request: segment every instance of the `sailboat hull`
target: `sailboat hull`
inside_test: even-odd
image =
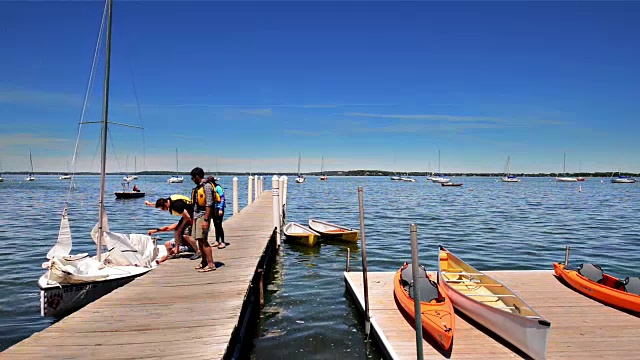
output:
[[[143,192],[133,192],[127,191],[125,192],[116,192],[114,193],[117,199],[126,199],[137,198],[141,198],[145,196],[145,193]]]
[[[110,278],[98,281],[61,285],[47,285],[46,274],[42,276],[38,282],[40,288],[41,306],[41,315],[51,317],[62,317],[75,311],[100,298],[118,288],[127,284],[136,278],[145,274],[152,268],[144,269],[140,268],[141,272],[115,278]]]

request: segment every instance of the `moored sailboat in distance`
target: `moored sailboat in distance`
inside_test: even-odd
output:
[[[322,156],[321,165],[321,173],[320,180],[328,180],[328,176],[324,174],[324,159]]]
[[[4,180],[2,176],[2,170],[3,172],[1,161],[0,162],[0,182],[3,182]]]
[[[135,174],[137,171],[137,159],[138,158],[134,157],[134,174],[132,175],[130,175],[126,174],[123,178],[124,181],[127,182],[134,181],[132,180],[138,179],[138,176],[136,175]],[[126,164],[128,163],[128,158],[127,156]],[[127,165],[125,165],[125,169],[126,167]],[[127,173],[129,172],[127,171],[126,171]]]
[[[58,237],[56,243],[47,254],[49,261],[42,264],[46,271],[39,279],[41,316],[64,316],[94,301],[153,269],[156,265],[154,260],[165,247],[157,247],[154,240],[145,234],[124,234],[110,231],[104,204],[106,171],[109,97],[109,77],[111,44],[112,0],[107,0],[103,17],[103,25],[106,20],[106,49],[101,140],[101,163],[98,221],[91,232],[91,237],[96,244],[96,256],[90,257],[87,253],[70,255],[72,244],[71,233],[67,214],[69,201],[68,197],[62,215]],[[91,71],[93,77],[98,51],[96,53]],[[86,96],[83,108],[87,107]],[[76,143],[74,159],[78,148]],[[81,117],[80,125],[85,123]]]
[[[520,182],[520,179],[515,176],[510,174],[510,156],[508,156],[506,165],[505,167],[504,176],[501,177],[502,182]]]
[[[616,173],[612,173],[611,180],[610,178],[611,183],[636,183],[636,179],[623,175],[620,174],[620,172],[618,172],[618,176],[614,178],[613,175]]]
[[[167,180],[168,183],[183,183],[184,179],[183,177],[179,176],[178,163],[178,148],[176,148],[176,175]]]
[[[303,183],[307,180],[306,179],[301,173],[300,170],[301,156],[299,152],[298,165],[298,169],[297,171],[298,175],[295,181],[297,182],[295,183]]]
[[[29,149],[30,159],[31,172],[29,174],[25,179],[25,181],[34,181],[36,180],[34,174],[32,158],[31,149]]]
[[[431,181],[434,183],[448,183],[452,180],[451,179],[444,176],[440,171],[440,163],[441,165],[440,156],[440,150],[438,150],[438,174],[437,176],[433,176],[431,177]]]
[[[563,172],[562,174],[563,176],[556,177],[556,181],[559,182],[577,182],[578,180],[574,177],[570,177],[566,176],[566,153],[564,153],[563,168]]]

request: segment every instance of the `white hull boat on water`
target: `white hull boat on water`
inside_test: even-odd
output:
[[[557,177],[556,180],[556,182],[578,182],[577,178],[569,177]]]
[[[619,174],[618,177],[614,178],[612,173],[611,182],[612,183],[636,183],[636,179],[622,175]]]
[[[179,177],[178,162],[178,150],[176,147],[176,175],[167,180],[167,183],[182,183],[184,182],[184,178],[180,176]]]
[[[566,154],[565,152],[563,159],[563,175],[565,176],[560,176],[556,177],[556,182],[578,182],[578,179],[574,177],[570,177],[566,176]]]
[[[88,254],[70,255],[72,242],[67,210],[72,187],[71,182],[66,204],[63,212],[58,237],[56,243],[47,254],[48,261],[42,264],[43,268],[47,269],[38,281],[41,294],[41,315],[46,316],[63,316],[78,309],[155,268],[156,264],[155,260],[164,246],[157,247],[154,239],[144,234],[123,234],[110,231],[104,201],[107,156],[108,112],[109,106],[108,102],[112,12],[111,0],[107,0],[103,17],[103,25],[106,20],[106,51],[104,89],[105,87],[101,137],[101,164],[98,220],[91,233],[91,237],[96,244],[96,255],[90,258]],[[94,65],[91,70],[93,77],[98,51],[94,57]],[[82,114],[88,105],[85,99]],[[76,159],[77,142],[73,158]],[[79,132],[83,123],[81,118]]]
[[[434,177],[430,180],[434,183],[448,183],[452,181],[450,180],[452,179],[441,176],[437,176],[439,177]]]
[[[298,166],[298,175],[295,181],[297,182],[295,183],[304,183],[306,180],[306,178],[301,174],[300,169],[301,160],[301,156],[299,153]]]
[[[441,246],[439,256],[439,283],[456,308],[480,324],[515,346],[534,359],[545,359],[551,324],[531,308],[511,290],[496,280],[472,267]]]
[[[510,156],[508,156],[507,161],[505,168],[505,172],[501,179],[502,182],[507,182],[511,183],[520,182],[520,179],[515,176],[510,174]]]

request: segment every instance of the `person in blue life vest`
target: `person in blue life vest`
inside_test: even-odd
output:
[[[226,245],[224,238],[224,231],[222,225],[224,215],[224,211],[226,204],[224,190],[221,185],[218,184],[214,177],[210,177],[206,180],[212,183],[215,191],[214,198],[214,208],[212,209],[213,223],[215,232],[216,240],[212,246],[216,247],[219,249],[224,249]]]
[[[201,167],[196,167],[190,172],[191,179],[196,186],[192,190],[191,198],[194,209],[193,214],[193,229],[194,237],[198,243],[199,248],[202,255],[202,262],[195,268],[200,272],[207,272],[217,270],[213,258],[213,252],[208,240],[209,227],[212,219],[212,210],[214,203],[213,189],[212,184],[206,181],[204,177],[204,171]]]
[[[160,198],[154,203],[145,200],[145,205],[161,209],[163,211],[168,211],[173,215],[180,216],[180,220],[177,223],[148,230],[148,236],[159,232],[174,231],[174,239],[164,243],[167,250],[167,255],[157,260],[157,264],[169,259],[174,258],[179,256],[180,252],[192,252],[196,253],[191,258],[193,261],[201,256],[196,242],[192,236],[192,217],[193,207],[190,199],[186,196],[178,194],[174,194],[167,198]]]

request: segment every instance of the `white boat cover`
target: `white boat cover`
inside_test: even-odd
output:
[[[158,253],[155,243],[149,236],[140,234],[122,234],[109,231],[108,219],[105,211],[103,211],[103,246],[106,246],[109,252],[108,262],[113,265],[151,267]],[[91,231],[91,235],[96,245],[98,240],[98,222]]]
[[[110,264],[122,266],[137,266],[151,268],[154,261],[158,254],[158,250],[153,240],[150,236],[139,234],[123,234],[112,232],[106,232],[103,239],[105,244],[109,250],[109,256],[107,260]]]
[[[51,259],[54,257],[61,257],[67,255],[69,255],[72,247],[72,240],[68,217],[67,212],[67,208],[65,207],[62,215],[58,238],[56,244],[51,248],[47,254],[47,259]]]

